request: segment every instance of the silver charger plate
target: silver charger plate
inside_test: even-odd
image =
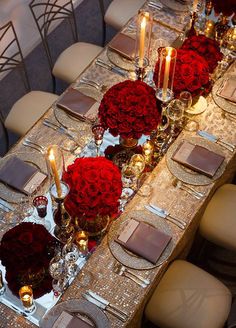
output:
[[[115,240],[121,232],[127,223],[127,219],[134,218],[139,221],[142,221],[149,224],[153,226],[159,230],[169,235],[172,235],[171,230],[168,224],[165,219],[159,218],[154,214],[146,210],[140,211],[133,211],[127,214],[125,221],[121,223],[118,219],[114,221],[107,235],[108,239],[108,243],[111,253],[115,257],[117,261],[129,268],[141,270],[145,270],[152,269],[160,265],[167,260],[173,249],[174,245],[173,237],[161,255],[156,264],[153,264],[145,259],[134,254],[126,249],[118,243]]]
[[[236,115],[236,103],[231,102],[224,98],[217,95],[217,93],[219,89],[224,81],[226,77],[222,77],[222,78],[216,81],[212,89],[212,93],[213,99],[215,102],[220,108],[226,112]],[[234,79],[236,85],[236,77],[234,76],[229,76],[231,75],[227,76],[227,77],[232,78]]]
[[[47,168],[46,161],[44,157],[40,152],[36,151],[37,152],[31,151],[33,152],[16,153],[7,155],[3,157],[0,161],[0,169],[7,161],[9,159],[14,156],[16,156],[23,161],[37,168],[44,173],[47,174]],[[23,199],[27,199],[28,196],[22,193],[7,185],[0,181],[0,197],[7,201],[11,203],[20,203]],[[47,178],[43,184],[44,185],[46,191],[48,183],[49,179]],[[21,172],[18,173],[21,174]]]
[[[107,51],[107,56],[112,63],[116,66],[117,66],[125,70],[134,72],[135,70],[135,68],[134,61],[129,60],[122,56],[118,53],[108,48]]]
[[[62,311],[66,311],[72,314],[74,314],[78,313],[81,315],[86,317],[94,323],[96,328],[109,328],[110,324],[108,319],[106,315],[95,305],[85,300],[74,299],[70,299],[72,300],[65,301],[56,305],[44,316],[40,322],[40,327],[45,328],[51,328],[59,316],[62,312]]]
[[[90,137],[92,137],[91,128],[91,124],[87,123],[76,118],[68,114],[67,112],[60,108],[56,106],[56,103],[54,103],[53,108],[55,117],[58,122],[65,127],[73,130],[79,133],[81,133],[81,138],[86,135],[90,135]],[[95,99],[96,101],[100,102],[103,96],[103,94],[93,87],[81,85],[78,84],[78,86],[74,87],[84,94]],[[85,143],[88,141],[86,138]]]
[[[171,146],[168,151],[166,155],[166,160],[167,166],[171,173],[178,179],[186,183],[194,185],[206,185],[210,184],[221,177],[221,176],[225,170],[226,166],[226,161],[225,159],[212,179],[204,175],[187,168],[172,159],[172,156],[177,149],[179,145],[182,141],[182,140],[176,140]],[[209,150],[224,156],[222,149],[219,145],[209,141],[203,138],[195,136],[197,137],[190,137],[186,140],[196,145],[203,146]]]
[[[181,12],[185,12],[189,10],[188,6],[187,4],[183,4],[175,0],[159,0],[163,5],[173,10]]]

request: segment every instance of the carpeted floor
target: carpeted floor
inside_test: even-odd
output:
[[[84,0],[76,9],[76,17],[79,37],[79,41],[90,42],[96,44],[101,45],[103,36],[102,31],[102,16],[101,14],[98,0]],[[25,59],[26,65],[32,91],[33,90],[40,90],[52,92],[52,81],[50,71],[44,50],[42,45],[38,45]],[[0,81],[0,108],[3,118],[6,118],[13,104],[26,92],[20,75],[18,71],[13,71]],[[73,43],[70,27],[66,23],[62,23],[51,33],[50,42],[54,60],[56,59],[61,52],[71,44]],[[4,154],[5,150],[3,134],[0,126],[0,157]],[[61,94],[67,85],[61,81],[57,81],[57,94]],[[113,37],[116,32],[109,25],[107,28],[107,42]],[[10,133],[11,145],[17,140],[17,137]],[[112,0],[104,0],[105,9]]]

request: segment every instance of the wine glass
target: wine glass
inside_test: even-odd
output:
[[[65,261],[65,266],[66,264],[67,271],[70,277],[72,277],[76,275],[78,269],[78,265],[76,263],[79,257],[79,250],[77,246],[74,243],[70,242],[66,244],[65,244],[62,250],[62,255]]]
[[[167,107],[167,115],[172,122],[171,127],[170,134],[172,138],[178,135],[179,134],[179,130],[177,129],[176,128],[176,122],[178,122],[182,119],[184,112],[184,107],[182,103],[179,99],[175,99],[171,101]]]
[[[99,156],[99,153],[100,147],[103,141],[103,137],[105,130],[101,123],[97,123],[92,126],[92,132],[94,136],[94,141],[96,146],[97,152],[97,156]]]
[[[189,119],[189,117],[188,115],[192,106],[192,96],[190,92],[186,91],[182,91],[180,94],[179,99],[181,102],[184,108],[184,115],[186,119],[186,122],[184,122],[184,129],[188,131],[195,131],[198,129],[199,125],[195,120]]]

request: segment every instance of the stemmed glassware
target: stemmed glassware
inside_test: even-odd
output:
[[[195,131],[198,129],[199,125],[195,120],[189,119],[188,114],[192,106],[192,96],[190,92],[186,91],[182,91],[180,94],[179,99],[184,109],[184,115],[186,119],[186,122],[184,122],[184,129],[188,131]]]
[[[70,277],[74,277],[76,274],[78,269],[78,265],[76,263],[79,257],[79,250],[77,246],[71,241],[64,245],[64,246],[62,250],[62,255],[65,261],[65,265],[68,273]]]
[[[103,141],[103,137],[105,130],[101,123],[97,123],[92,126],[92,132],[94,136],[94,140],[96,147],[97,153],[96,151],[97,156],[99,156],[100,148],[101,145]]]
[[[179,99],[175,99],[171,101],[167,107],[167,114],[169,118],[172,122],[171,127],[170,134],[172,138],[178,135],[179,133],[179,132],[176,128],[176,122],[178,122],[182,119],[184,112],[184,107],[182,103]]]

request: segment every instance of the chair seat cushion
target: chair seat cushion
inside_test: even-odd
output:
[[[52,72],[54,76],[66,82],[71,83],[75,81],[76,79],[91,62],[102,50],[103,48],[99,46],[93,44],[81,42],[77,42],[72,45],[63,51],[59,56],[53,68]]]
[[[109,6],[105,14],[104,21],[105,19],[106,24],[110,25],[116,29],[119,30],[126,24],[126,22],[136,14],[140,8],[145,2],[145,0],[113,0]]]
[[[13,106],[5,121],[5,126],[10,130],[16,133],[21,136],[25,134],[50,107],[53,103],[59,97],[56,95],[51,93],[40,91],[31,91],[18,100]]]
[[[213,196],[208,205],[205,211],[201,220],[200,227],[200,234],[206,239],[218,245],[231,250],[236,251],[236,240],[235,236],[236,226],[236,185],[230,184],[225,184],[218,189]]]
[[[214,277],[203,270],[188,262],[181,260],[175,260],[170,266],[157,287],[147,305],[145,311],[146,317],[152,322],[162,328],[221,328],[223,327],[229,313],[231,305],[231,294],[227,287]]]

